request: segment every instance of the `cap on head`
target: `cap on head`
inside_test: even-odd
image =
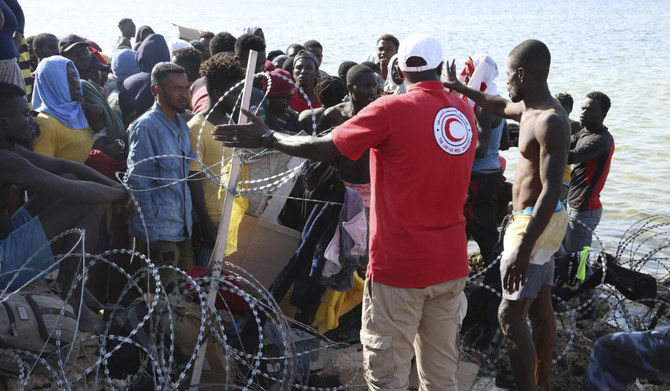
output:
[[[90,57],[90,69],[94,69],[101,70],[108,72],[111,71],[111,67],[109,65],[103,64],[96,58],[97,57],[93,55],[91,56]]]
[[[315,69],[318,69],[319,65],[318,59],[317,59],[315,55],[310,52],[306,50],[301,50],[301,51],[297,53],[294,59],[294,64],[298,62],[298,60],[306,58],[310,60],[314,63]]]
[[[441,46],[438,40],[425,34],[417,34],[409,37],[401,41],[397,55],[400,69],[405,72],[421,72],[436,69],[442,62],[442,51]],[[407,60],[412,57],[417,57],[424,60],[426,64],[419,66],[407,66]]]
[[[271,83],[270,90],[268,93],[268,98],[273,98],[277,96],[281,96],[285,95],[290,94],[294,87],[293,83],[291,82],[292,78],[290,73],[284,70],[280,69],[276,69],[269,73],[271,79]],[[263,87],[264,91],[267,91],[267,81],[265,78]],[[282,79],[280,75],[284,76]]]
[[[82,37],[74,34],[70,34],[60,40],[58,45],[59,49],[59,53],[62,54],[67,51],[73,48],[74,46],[82,44],[88,46],[92,46]]]

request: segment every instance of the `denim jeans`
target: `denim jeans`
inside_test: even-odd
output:
[[[602,208],[596,210],[579,212],[575,209],[568,207],[568,213],[569,221],[564,242],[564,245],[566,253],[578,252],[582,250],[584,246],[591,246],[593,232],[600,222],[602,214]]]
[[[598,225],[602,215],[602,208],[591,211],[585,211],[581,212],[575,209],[568,207],[568,212],[569,222],[563,244],[566,253],[570,253],[582,251],[585,246],[591,246],[593,232]],[[583,309],[581,313],[578,317],[580,319],[594,319],[595,313],[595,301],[592,301],[590,305]],[[595,289],[588,289],[579,294],[580,305],[593,298],[595,294]],[[585,277],[588,278],[593,274],[591,263],[587,260]]]
[[[595,344],[592,351],[589,365],[582,381],[581,390],[624,390],[635,382],[635,378],[644,378],[649,380],[666,382],[670,381],[670,328],[643,332],[623,333],[618,333],[602,337]]]

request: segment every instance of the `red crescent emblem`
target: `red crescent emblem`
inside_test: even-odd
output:
[[[444,107],[439,110],[434,119],[433,125],[435,141],[437,142],[438,147],[448,154],[453,156],[462,155],[471,149],[473,134],[472,126],[466,115],[455,107]]]
[[[454,143],[458,143],[464,138],[454,138],[450,130],[450,126],[452,122],[458,122],[458,120],[454,118],[449,118],[445,124],[445,133],[446,137],[452,142]]]

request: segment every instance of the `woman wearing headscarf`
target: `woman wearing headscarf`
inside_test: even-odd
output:
[[[44,59],[40,62],[35,73],[35,82],[32,103],[34,110],[39,113],[36,120],[41,132],[40,136],[34,141],[33,148],[35,152],[48,156],[83,163],[91,151],[94,139],[94,132],[89,126],[85,112],[83,94],[78,72],[72,61],[60,56],[53,56]]]
[[[502,171],[498,152],[500,148],[502,135],[505,131],[506,123],[505,119],[485,110],[464,95],[462,98],[472,106],[475,112],[478,137],[475,158],[472,169],[468,201],[465,208],[466,230],[479,246],[483,260],[487,265],[493,261],[493,255],[494,247],[498,238],[497,223],[497,199],[498,189],[502,182]],[[470,88],[493,95],[498,95],[497,86],[495,80],[498,75],[498,68],[496,63],[489,55],[479,54],[468,59],[458,79]],[[499,276],[498,271],[489,273],[489,278],[495,278]]]

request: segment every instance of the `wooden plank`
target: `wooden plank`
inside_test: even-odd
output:
[[[239,156],[241,152],[238,148],[234,149],[228,183],[228,188],[225,194],[224,205],[217,235],[214,251],[209,263],[210,268],[217,262],[223,262],[233,204],[235,196],[235,191],[241,167],[241,160]],[[244,88],[242,98],[242,108],[248,110],[250,103],[255,68],[258,52],[250,49]],[[196,358],[191,379],[192,390],[199,389],[196,385],[200,383],[202,369],[207,350],[207,343],[203,343],[199,349]],[[212,311],[216,311],[214,305],[218,288],[214,282],[212,282],[208,296],[208,305]],[[220,266],[212,269],[213,278],[219,277],[221,273]],[[240,111],[238,123],[242,124],[247,122],[247,117]]]

